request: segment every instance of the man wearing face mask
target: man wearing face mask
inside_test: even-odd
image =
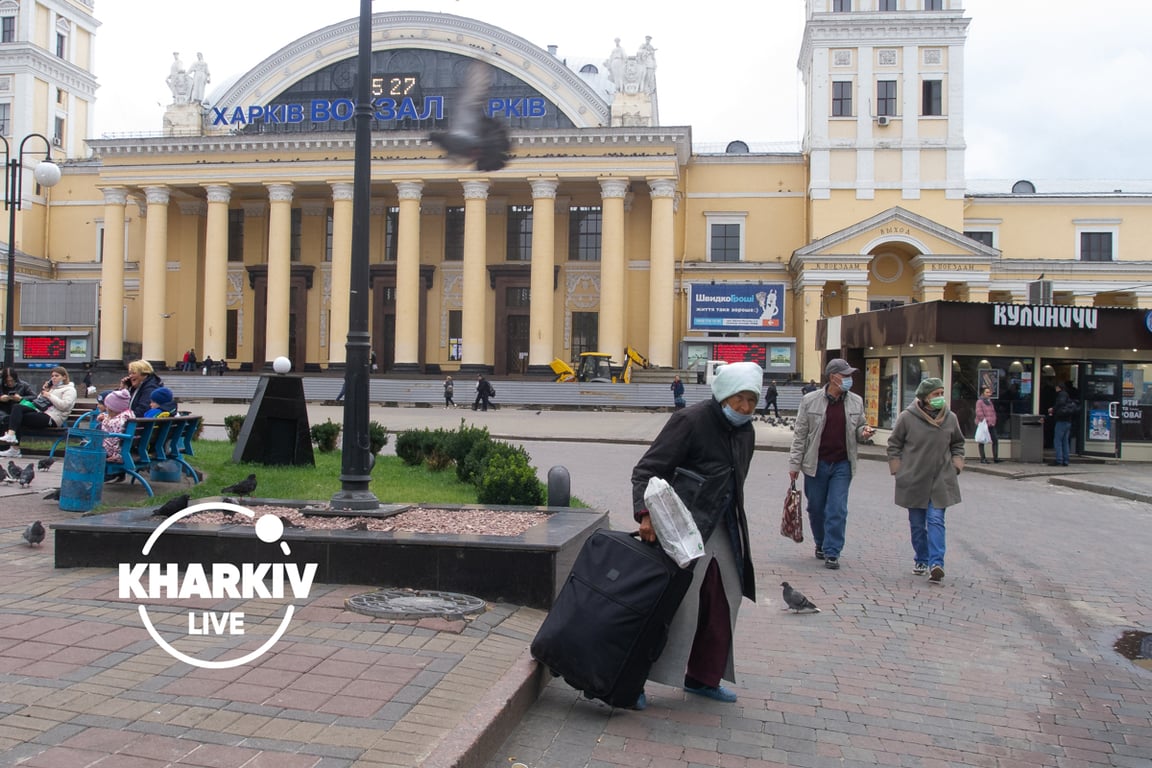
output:
[[[857,464],[857,444],[871,438],[875,431],[865,420],[863,399],[851,391],[855,370],[844,359],[830,360],[825,367],[826,385],[802,397],[795,421],[794,437],[789,460],[789,475],[794,481],[802,471],[809,519],[815,543],[815,557],[824,561],[826,569],[840,568],[840,555],[845,544],[849,489]]]
[[[737,694],[720,681],[734,681],[733,632],[742,595],[755,601],[755,583],[744,504],[744,485],[755,446],[755,431],[751,422],[761,395],[763,370],[752,361],[724,365],[712,381],[712,398],[675,411],[632,472],[634,516],[640,526],[640,538],[651,543],[657,540],[643,499],[650,478],[657,475],[670,483],[682,497],[705,537],[705,555],[695,563],[692,584],[672,620],[666,647],[649,672],[649,679],[668,685],[681,686],[689,693],[729,703],[737,701]],[[685,494],[677,483],[684,476],[676,470],[687,471],[704,480],[696,494]],[[642,709],[647,701],[643,693],[635,708]]]

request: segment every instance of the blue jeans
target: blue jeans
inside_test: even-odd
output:
[[[838,558],[845,542],[848,494],[852,477],[850,461],[845,460],[836,462],[818,462],[816,476],[804,476],[804,490],[808,500],[807,507],[809,519],[816,547],[822,549],[827,558]]]
[[[1071,421],[1056,421],[1054,425],[1053,439],[1056,461],[1059,464],[1067,465],[1069,461]]]
[[[915,562],[943,566],[944,562],[946,546],[945,509],[940,509],[930,505],[926,508],[909,508],[908,512]]]

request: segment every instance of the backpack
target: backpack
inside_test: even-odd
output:
[[[487,382],[488,396],[491,398],[495,397],[496,391],[493,385],[489,382]]]

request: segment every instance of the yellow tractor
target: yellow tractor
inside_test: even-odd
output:
[[[571,382],[630,383],[632,367],[648,368],[648,359],[629,346],[625,352],[626,361],[623,366],[612,361],[610,353],[594,352],[581,353],[575,370],[567,363],[559,359],[553,360],[550,366],[557,376],[556,382]]]

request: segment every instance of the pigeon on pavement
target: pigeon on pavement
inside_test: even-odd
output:
[[[781,583],[783,590],[783,598],[789,609],[798,612],[805,610],[813,612],[820,612],[819,608],[803,594],[797,590],[793,589],[787,581]]]
[[[247,478],[227,487],[221,489],[221,493],[233,493],[239,496],[249,496],[255,491],[257,484],[256,474],[252,473]]]
[[[7,469],[7,474],[4,478],[5,482],[8,483],[16,482],[20,479],[22,471],[15,463],[16,462],[10,460]]]
[[[169,500],[152,512],[152,516],[158,516],[169,517],[187,508],[189,501],[189,494],[182,494]]]
[[[52,458],[44,458],[39,460],[37,464],[37,468],[42,471],[46,471],[50,469],[56,460]]]
[[[41,521],[35,521],[23,532],[22,537],[28,542],[29,546],[37,546],[43,542],[46,533]]]
[[[19,484],[21,488],[25,488],[31,484],[35,477],[35,467],[33,463],[29,463],[21,472],[19,480]]]
[[[477,62],[470,66],[460,98],[455,107],[448,130],[433,132],[429,139],[454,157],[473,163],[478,171],[494,171],[502,169],[507,162],[510,143],[506,125],[489,116],[486,111],[488,93],[492,86],[493,76],[491,68],[485,64]]]
[[[56,501],[60,500],[60,488],[55,488],[50,490],[43,496],[43,500]]]

